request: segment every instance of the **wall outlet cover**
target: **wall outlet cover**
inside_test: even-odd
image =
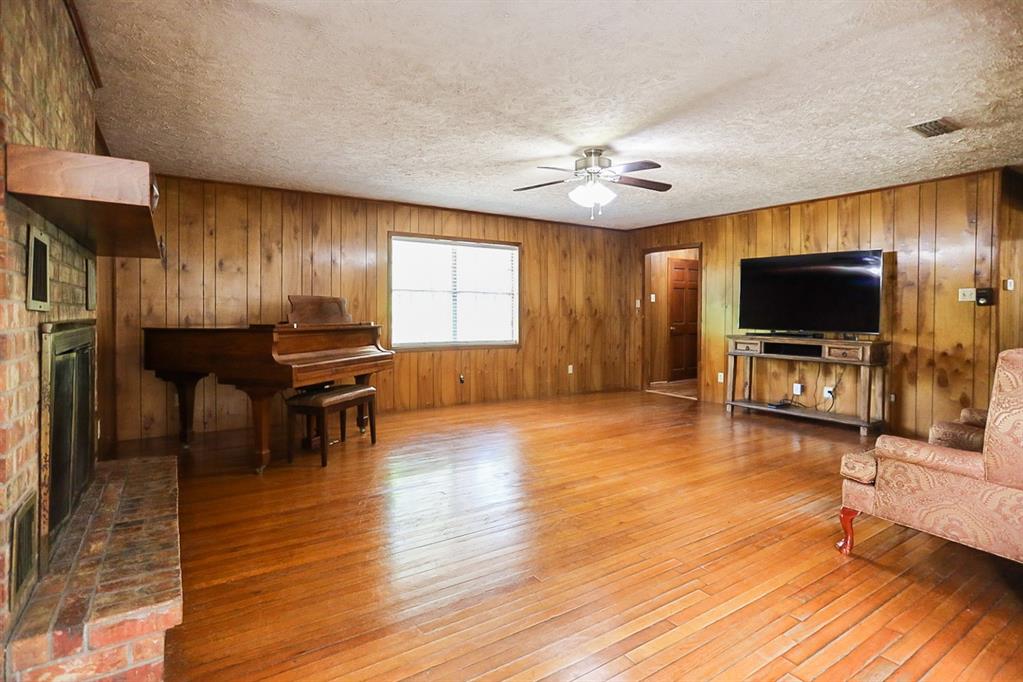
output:
[[[656,301],[656,295],[655,293],[651,293],[650,296],[650,301],[651,303],[655,303]]]
[[[1015,280],[1011,278],[1004,280],[1004,289],[1007,291],[1013,291],[1015,288]]]
[[[971,302],[976,300],[976,288],[958,288],[958,302]]]
[[[834,387],[829,386],[825,386],[823,390],[823,396],[829,399],[834,397]]]
[[[717,382],[720,383],[724,383],[724,373],[722,372],[718,372],[717,375]]]
[[[800,383],[794,383],[792,389],[792,393],[794,396],[798,396],[802,395],[803,389],[803,385]]]
[[[570,375],[574,373],[574,366],[573,364],[569,364],[567,369],[567,373]]]

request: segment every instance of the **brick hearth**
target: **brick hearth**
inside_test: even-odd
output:
[[[177,498],[176,460],[172,458],[145,458],[98,463],[93,481],[57,544],[48,571],[35,589],[9,643],[7,654],[7,675],[12,682],[57,678],[63,675],[75,679],[103,679],[109,676],[129,680],[158,680],[162,678],[165,631],[181,622],[182,608]]]

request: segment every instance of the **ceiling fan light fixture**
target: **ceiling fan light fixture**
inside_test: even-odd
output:
[[[603,184],[595,180],[588,180],[588,181],[572,190],[568,195],[571,200],[578,205],[584,208],[592,208],[596,206],[602,207],[611,203],[617,197],[616,193]]]

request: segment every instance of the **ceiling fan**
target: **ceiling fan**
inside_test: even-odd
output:
[[[583,157],[576,160],[574,169],[544,166],[538,168],[572,173],[572,177],[560,180],[517,188],[512,191],[524,191],[557,184],[576,182],[584,183],[569,192],[569,198],[578,205],[591,210],[591,221],[597,215],[602,214],[602,208],[613,201],[617,196],[605,183],[615,183],[663,192],[671,188],[670,184],[631,177],[623,174],[638,171],[660,168],[660,164],[648,160],[612,165],[611,159],[603,155],[603,148],[590,148],[583,151]]]

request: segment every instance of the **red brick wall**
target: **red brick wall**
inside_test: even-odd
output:
[[[6,638],[11,618],[8,593],[11,513],[38,488],[39,324],[46,321],[95,317],[95,313],[85,311],[85,259],[94,257],[65,234],[4,193],[0,182],[0,639]],[[63,0],[0,0],[0,141],[36,145],[81,152],[94,152],[95,125],[92,82]],[[33,313],[25,308],[27,226],[38,226],[51,235],[51,312]]]

